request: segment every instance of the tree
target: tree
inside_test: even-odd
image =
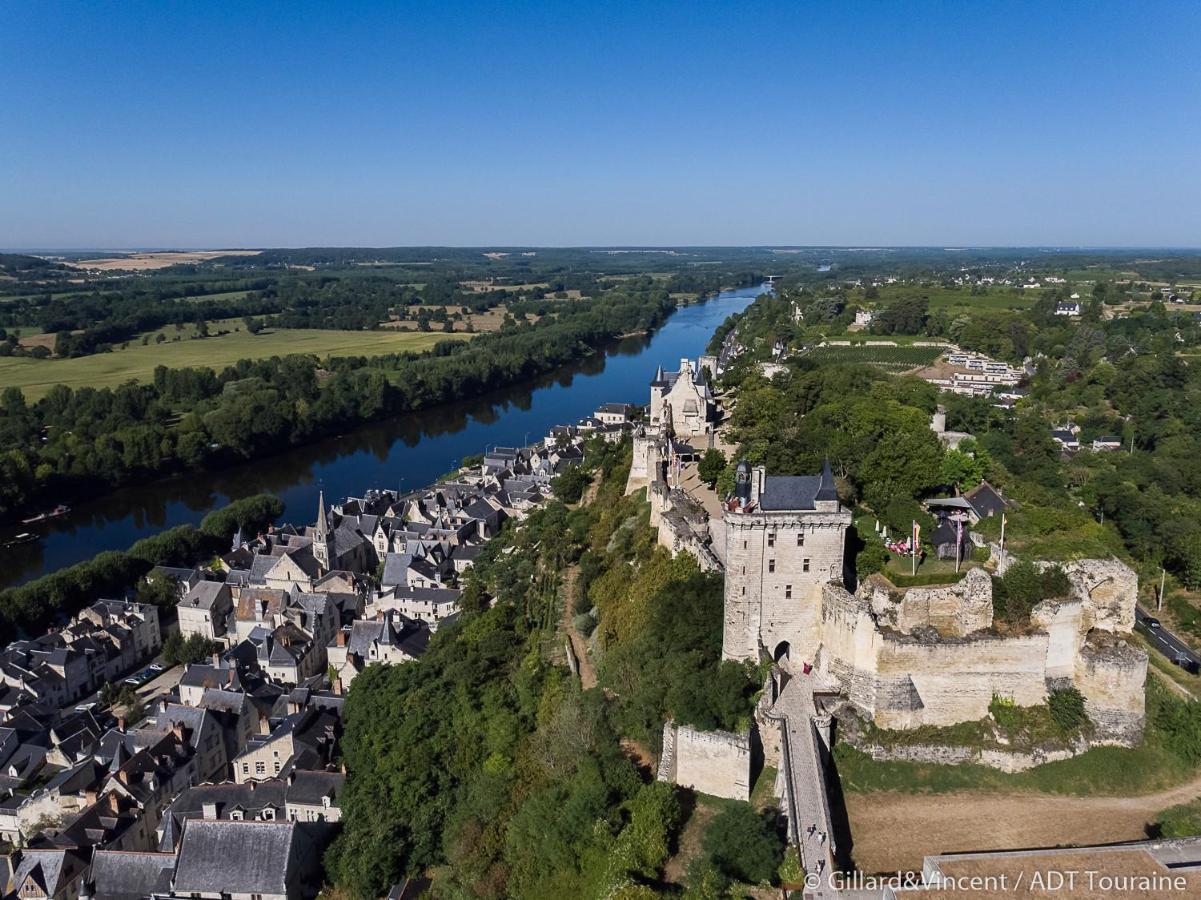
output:
[[[585,490],[592,480],[591,475],[578,465],[567,470],[553,479],[551,485],[555,497],[565,503],[575,503],[581,500]]]
[[[171,634],[163,644],[162,655],[164,662],[170,666],[184,664],[197,663],[220,651],[223,647],[220,643],[210,640],[199,634],[193,634],[185,638],[177,631]]]
[[[705,452],[698,464],[698,477],[712,488],[720,477],[727,464],[727,460],[723,452],[715,448],[711,448]]]
[[[961,442],[958,447],[949,449],[945,453],[942,464],[942,479],[945,484],[965,490],[975,486],[984,478],[991,460],[989,454],[977,446],[974,440],[969,439]]]
[[[704,853],[721,873],[732,879],[753,884],[771,883],[775,880],[776,872],[783,856],[784,844],[773,824],[774,814],[768,812],[761,814],[748,804],[741,803],[722,808],[710,823],[702,842]]]

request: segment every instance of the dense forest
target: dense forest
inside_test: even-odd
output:
[[[683,797],[674,786],[655,782],[638,758],[656,746],[666,716],[708,727],[733,727],[748,720],[762,673],[721,659],[721,579],[701,573],[688,555],[673,561],[656,544],[643,501],[621,496],[629,464],[629,446],[596,444],[588,456],[601,485],[594,501],[573,509],[555,501],[489,543],[466,581],[461,621],[438,630],[423,658],[406,666],[370,666],[352,684],[345,714],[344,757],[350,776],[343,806],[343,832],[327,856],[328,878],[355,896],[379,896],[403,875],[432,871],[438,895],[482,897],[651,897],[684,818]],[[687,878],[692,897],[718,896],[731,880],[771,881],[783,847],[769,820],[740,812],[720,817]],[[574,600],[577,612],[595,627],[600,685],[584,691],[562,663],[556,632],[562,603]],[[574,592],[569,573],[579,575]]]
[[[674,303],[664,291],[609,292],[596,299],[575,301],[558,316],[517,324],[467,343],[446,341],[427,353],[326,359],[303,355],[241,362],[218,373],[207,369],[156,369],[152,384],[125,384],[115,390],[69,389],[60,385],[31,405],[15,387],[0,394],[0,516],[11,515],[40,499],[62,499],[128,481],[268,454],[357,424],[479,394],[501,386],[522,382],[589,354],[615,336],[655,328],[671,311]]]

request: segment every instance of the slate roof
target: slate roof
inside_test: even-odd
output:
[[[815,509],[818,501],[838,501],[837,492],[828,461],[824,464],[822,474],[814,476],[765,476],[763,489],[758,500],[760,508],[767,511],[788,510],[806,510]]]
[[[420,656],[426,649],[430,636],[429,629],[402,616],[386,616],[377,620],[360,620],[353,624],[347,645],[349,652],[356,654],[365,660],[369,658],[369,652],[372,645],[377,643],[387,646],[396,646],[410,656]]]
[[[90,895],[96,900],[135,900],[155,894],[166,894],[170,892],[170,881],[176,858],[174,853],[139,852],[106,850],[96,850],[92,859],[89,882],[93,887]]]
[[[1001,496],[999,492],[986,481],[982,481],[980,485],[965,494],[965,497],[979,515],[984,518],[1003,511],[1013,504]]]
[[[12,878],[12,885],[18,888],[28,877],[37,883],[44,891],[47,896],[53,897],[84,869],[86,863],[76,851],[60,849],[46,850],[25,849],[21,853],[21,858]]]
[[[222,595],[228,599],[229,589],[223,582],[202,581],[193,586],[180,602],[189,607],[205,609],[212,609]]]
[[[174,880],[174,893],[185,895],[191,893],[288,894],[288,874],[297,867],[302,850],[300,836],[295,823],[256,822],[196,819],[187,822],[180,845]]]

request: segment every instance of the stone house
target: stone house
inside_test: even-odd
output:
[[[226,642],[233,608],[233,601],[229,584],[221,582],[201,581],[192,587],[177,604],[178,623],[181,635],[185,637],[198,634],[207,639]]]
[[[287,715],[268,735],[253,737],[244,752],[233,761],[234,781],[240,784],[251,780],[260,781],[277,776],[286,769],[323,769],[330,763],[340,732],[340,719],[337,713],[318,707],[309,707]]]
[[[424,653],[430,638],[430,628],[425,624],[388,610],[378,619],[356,621],[348,631],[340,631],[327,652],[329,664],[338,674],[343,690],[348,689],[354,678],[365,666],[375,664],[392,665],[417,659]]]
[[[4,896],[33,900],[77,900],[87,866],[87,857],[83,851],[75,849],[24,849],[14,856],[15,862],[9,884],[11,891]]]

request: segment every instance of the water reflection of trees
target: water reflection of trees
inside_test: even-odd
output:
[[[603,385],[614,393],[605,399],[642,399],[619,396],[642,385],[645,373],[626,361],[653,349],[646,366],[675,363],[682,356],[699,352],[712,329],[732,311],[730,304],[717,307],[688,307],[674,314],[668,325],[655,334],[628,337],[601,349],[578,363],[523,383],[469,399],[415,412],[271,456],[212,470],[130,486],[76,506],[68,517],[41,525],[46,540],[3,552],[0,586],[21,582],[88,557],[106,549],[123,549],[142,537],[185,522],[197,523],[212,508],[262,491],[278,494],[286,503],[285,519],[306,522],[315,505],[319,481],[329,497],[358,492],[372,485],[413,488],[440,475],[455,458],[480,451],[491,440],[517,440],[522,436],[510,432],[530,426],[529,439],[540,439],[541,421],[514,425],[506,434],[487,435],[516,415],[531,414],[537,405],[547,422],[565,422],[588,413],[571,394],[579,380],[603,374],[610,358],[622,358]],[[409,453],[424,443],[423,453]]]

